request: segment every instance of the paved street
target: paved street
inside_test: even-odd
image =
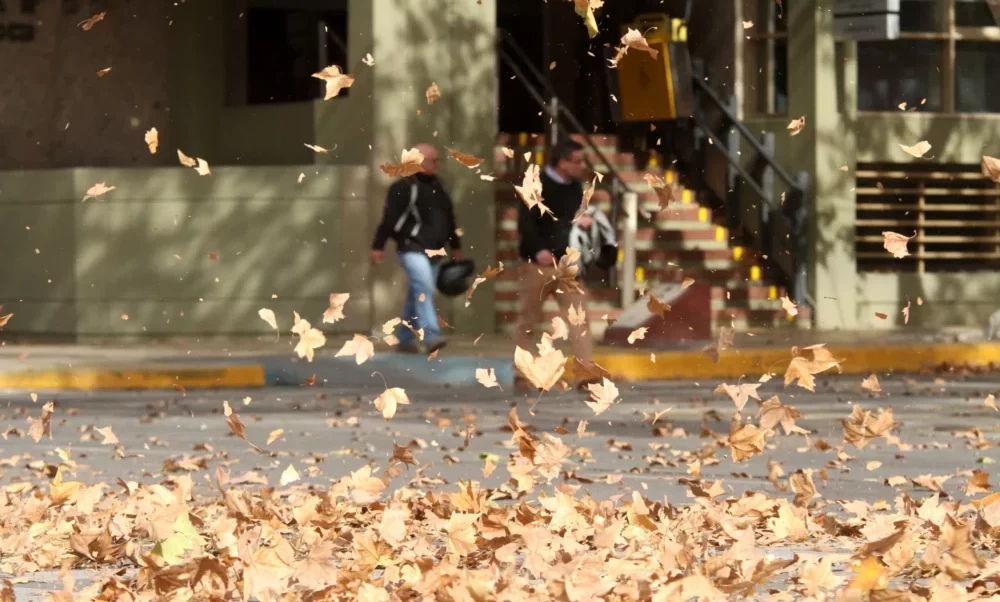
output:
[[[411,452],[426,476],[442,479],[421,484],[429,490],[454,491],[460,479],[474,479],[496,489],[510,478],[506,467],[511,433],[504,430],[514,396],[474,385],[451,388],[425,386],[408,390],[412,402],[387,423],[371,404],[383,387],[376,374],[372,387],[349,390],[313,387],[217,392],[161,392],[40,395],[36,403],[25,393],[4,393],[1,415],[8,434],[0,443],[0,483],[8,487],[23,481],[47,483],[63,449],[63,464],[73,467],[64,477],[89,483],[126,481],[155,482],[190,470],[198,493],[218,495],[207,487],[207,477],[223,464],[237,483],[277,485],[281,473],[292,463],[305,482],[326,486],[367,464],[384,468],[396,445],[416,441]],[[532,412],[530,400],[520,399],[518,417],[541,433],[556,433],[574,451],[561,475],[583,484],[596,500],[639,491],[650,500],[667,500],[675,506],[690,503],[692,495],[680,479],[692,477],[690,464],[700,449],[701,477],[708,483],[721,478],[726,497],[738,497],[750,490],[791,498],[768,482],[768,460],[779,462],[786,476],[799,469],[811,469],[822,500],[889,501],[905,490],[917,500],[931,494],[909,481],[920,476],[949,477],[942,490],[960,500],[968,497],[962,491],[974,469],[991,470],[990,462],[1000,459],[996,413],[982,402],[999,388],[988,378],[942,380],[926,377],[884,377],[880,395],[861,392],[859,377],[821,378],[816,394],[797,388],[784,389],[779,376],[758,389],[762,400],[776,394],[803,414],[796,424],[812,432],[808,436],[783,434],[771,439],[764,453],[738,465],[707,430],[724,440],[735,407],[729,397],[711,392],[718,383],[657,383],[622,389],[623,400],[598,417],[579,393],[545,393]],[[850,415],[854,403],[871,410],[892,407],[900,440],[895,446],[877,438],[861,450],[848,446],[839,460],[836,452],[843,440],[842,420]],[[37,443],[27,436],[27,417],[37,417],[47,399],[55,399],[51,438]],[[266,454],[231,435],[222,411],[226,399],[245,424],[248,439]],[[28,593],[61,587],[57,573],[50,572],[38,583],[18,583],[19,600],[32,599]],[[94,428],[111,427],[121,445],[103,445]],[[483,478],[483,453],[499,456],[498,466],[489,478]],[[412,466],[387,489],[387,494],[416,475]],[[477,426],[468,448],[463,448],[468,423]],[[885,480],[904,475],[908,482],[893,488]],[[751,399],[743,415],[757,415],[757,403]],[[576,435],[580,420],[588,421],[583,438]],[[276,429],[284,430],[271,444],[265,442]],[[553,488],[542,485],[528,499]],[[713,457],[704,450],[714,446]]]

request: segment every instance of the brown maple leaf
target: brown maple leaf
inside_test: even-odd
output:
[[[466,293],[466,297],[465,306],[468,307],[471,303],[472,296],[478,286],[485,282],[489,279],[494,278],[503,272],[504,267],[502,262],[498,262],[498,268],[493,268],[488,266],[484,273],[475,278],[470,288]]]
[[[415,148],[403,150],[400,163],[396,164],[386,162],[379,167],[382,171],[391,177],[408,177],[424,171],[422,164],[425,158],[422,152]]]
[[[232,409],[228,402],[229,401],[224,401],[224,414],[227,418],[227,423],[231,431],[234,435],[248,443],[254,450],[260,453],[264,453],[260,449],[251,442],[247,438],[245,425],[237,414]]]
[[[736,385],[720,384],[713,392],[729,395],[736,406],[737,412],[741,412],[748,401],[751,397],[759,401],[760,399],[757,389],[761,386],[761,383],[743,383]]]
[[[474,155],[461,152],[451,148],[447,148],[450,154],[456,161],[469,168],[475,168],[482,164],[486,159],[481,158]]]
[[[754,454],[763,452],[765,444],[765,432],[750,424],[741,425],[740,415],[738,413],[732,418],[728,442],[734,462],[742,462],[751,458]]]
[[[798,381],[799,386],[811,391],[815,391],[815,382],[814,375],[838,366],[844,360],[834,358],[823,344],[803,348],[793,347],[792,352],[793,357],[785,374],[785,383],[786,387],[794,381]]]
[[[647,309],[653,314],[658,316],[662,319],[665,319],[665,314],[671,311],[671,306],[661,301],[654,295],[650,292],[647,304]]]
[[[796,506],[804,507],[808,507],[812,499],[818,496],[815,484],[812,478],[812,471],[798,470],[790,476],[789,480],[792,489],[795,494],[793,502]]]
[[[542,391],[549,391],[559,380],[563,374],[567,358],[558,349],[536,358],[530,352],[516,346],[514,360],[516,371],[534,386]]]
[[[329,297],[329,307],[324,311],[322,323],[335,323],[345,317],[343,311],[346,303],[350,297],[350,293],[331,293]]]
[[[894,421],[892,408],[882,411],[875,417],[870,411],[862,409],[860,405],[855,405],[850,417],[843,421],[845,444],[852,444],[859,449],[864,448],[871,439],[888,435],[897,425]]]
[[[329,100],[337,96],[341,90],[352,86],[355,80],[355,76],[344,74],[339,66],[332,65],[325,68],[320,72],[312,74],[313,77],[324,81],[326,86],[324,100]]]
[[[43,436],[47,435],[52,440],[51,420],[54,410],[54,403],[50,401],[43,404],[41,416],[37,419],[29,417],[31,425],[27,433],[36,443],[40,441]]]
[[[896,258],[904,258],[910,254],[907,248],[907,242],[913,237],[907,237],[901,234],[889,231],[882,232],[884,239],[884,248],[892,254]]]
[[[981,163],[981,167],[982,175],[988,178],[995,183],[1000,183],[1000,160],[987,156],[982,156]]]
[[[764,430],[772,430],[776,425],[780,424],[787,435],[796,434],[808,434],[808,431],[795,425],[795,421],[803,415],[793,406],[786,406],[782,405],[778,397],[774,396],[763,403],[759,413],[760,419],[760,428]]]

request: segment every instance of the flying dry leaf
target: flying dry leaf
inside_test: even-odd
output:
[[[789,316],[797,316],[799,312],[796,304],[787,296],[783,296],[781,299],[782,306]]]
[[[559,380],[565,369],[566,358],[561,351],[556,350],[536,358],[529,352],[516,346],[514,361],[515,367],[520,375],[526,379],[534,386],[543,391],[549,391]]]
[[[399,164],[383,163],[380,167],[382,171],[391,177],[408,177],[424,171],[422,165],[425,158],[422,152],[414,148],[408,150],[404,149],[401,156],[401,160]]]
[[[315,354],[315,350],[325,345],[326,341],[325,335],[319,330],[311,326],[309,321],[302,319],[296,311],[294,314],[295,321],[293,325],[292,332],[300,337],[294,351],[300,358],[305,357],[310,362],[312,362]]]
[[[754,26],[754,22],[752,20],[748,21],[742,21],[744,30],[752,28]]]
[[[572,247],[567,247],[563,256],[558,260],[555,277],[559,286],[558,290],[562,292],[578,293],[583,294],[583,290],[578,279],[580,267],[580,251]],[[573,306],[570,307],[569,318],[570,324],[581,327],[586,326],[587,316],[581,302],[574,320]]]
[[[224,414],[227,418],[227,423],[232,433],[240,439],[248,443],[252,448],[258,452],[261,452],[247,437],[245,425],[237,414],[232,410],[227,401],[224,401]]]
[[[595,415],[599,415],[605,411],[619,400],[619,390],[613,382],[604,377],[601,383],[594,383],[587,385],[592,401],[584,401],[595,413]]]
[[[593,181],[584,186],[582,197],[582,201],[572,220],[574,223],[581,219],[584,214],[588,211],[590,202],[596,189],[597,181],[596,175]]]
[[[987,156],[982,156],[981,163],[981,167],[982,175],[988,178],[995,183],[1000,183],[1000,159]]]
[[[996,411],[1000,411],[997,406],[995,396],[990,393],[984,401],[984,405],[993,409]]]
[[[762,404],[760,411],[760,428],[765,431],[773,429],[776,425],[780,424],[786,435],[797,434],[808,434],[808,431],[799,427],[794,422],[803,416],[794,406],[788,406],[782,405],[778,397],[774,396]]]
[[[752,424],[741,425],[738,413],[732,418],[728,443],[733,457],[733,461],[738,462],[742,462],[749,459],[756,453],[761,453],[765,445],[765,433]]]
[[[96,74],[98,78],[101,78],[108,74],[112,69],[111,67],[107,67],[98,71]]]
[[[429,257],[436,257],[438,256],[443,257],[447,257],[447,251],[443,247],[438,249],[425,249],[425,254]]]
[[[907,248],[907,242],[911,239],[895,232],[888,231],[882,232],[884,239],[884,248],[891,253],[896,258],[903,258],[910,254]]]
[[[328,100],[337,96],[342,89],[351,87],[355,80],[354,76],[344,74],[338,65],[332,65],[311,76],[324,81],[326,85],[324,100]]]
[[[470,306],[473,294],[479,285],[496,276],[503,272],[503,263],[498,261],[498,268],[493,268],[488,266],[484,273],[474,279],[472,285],[466,294],[465,307]]]
[[[668,184],[664,179],[654,174],[648,172],[644,174],[644,179],[656,194],[659,202],[659,209],[666,210],[672,202],[681,201],[683,196],[683,187],[674,182]]]
[[[329,297],[329,307],[324,311],[322,323],[335,323],[339,320],[344,319],[344,307],[350,297],[350,293],[331,293]]]
[[[361,334],[355,334],[353,338],[349,341],[345,342],[341,349],[336,353],[335,357],[350,356],[355,356],[356,364],[360,365],[369,359],[374,356],[374,345],[368,338]]]
[[[799,118],[791,121],[787,127],[790,132],[790,136],[795,136],[799,134],[804,128],[806,124],[806,118],[807,117],[803,116]]]
[[[505,147],[501,147],[501,151],[504,156],[510,159],[514,158],[515,154],[514,150],[508,147],[504,146]]]
[[[568,340],[569,336],[569,331],[565,321],[560,316],[556,316],[552,318],[551,324],[552,322],[553,331],[551,335],[553,340]]]
[[[629,334],[627,339],[629,344],[633,344],[637,340],[644,339],[648,329],[647,327],[642,327],[633,331]]]
[[[425,94],[428,105],[432,105],[441,97],[442,93],[438,85],[434,82],[427,88]]]
[[[521,186],[515,186],[515,189],[529,210],[537,206],[541,216],[547,213],[556,219],[551,210],[544,204],[542,194],[542,184],[540,178],[540,167],[535,164],[529,164],[523,177]]]
[[[179,161],[183,166],[188,167],[195,168],[197,165],[197,161],[193,158],[188,156],[179,149],[177,149],[177,153]]]
[[[721,353],[726,350],[730,349],[733,345],[735,334],[735,328],[722,326],[719,330],[718,334],[714,343],[704,348],[704,352],[713,359],[714,364],[721,362]],[[767,382],[763,380],[759,382]]]
[[[671,311],[671,306],[661,301],[654,295],[650,292],[647,304],[647,308],[651,313],[656,315],[665,320],[665,313]]]
[[[910,317],[910,312],[911,308],[909,300],[906,306],[900,311],[904,317],[904,324],[908,324]]]
[[[329,150],[321,146],[304,143],[304,146],[317,153],[322,154],[328,154]]]
[[[974,470],[972,476],[964,489],[965,495],[977,495],[989,492],[992,488],[988,480],[990,475],[984,471]]]
[[[13,316],[15,314],[11,313],[4,315],[0,316],[0,329],[2,329],[9,321]],[[0,305],[0,309],[2,309],[2,305]]]
[[[627,53],[630,48],[639,51],[648,53],[655,60],[658,56],[658,51],[651,48],[641,32],[632,28],[628,28],[626,33],[621,39],[621,46],[617,48],[616,56],[610,61],[612,67],[616,66]]]
[[[144,140],[148,147],[150,154],[156,154],[158,147],[159,142],[158,137],[158,132],[157,128],[153,127],[145,133]]]
[[[892,408],[882,411],[876,416],[870,411],[862,409],[860,405],[855,405],[852,412],[851,416],[843,421],[845,444],[852,444],[859,449],[864,448],[871,439],[879,437],[888,436],[897,425],[894,421]]]
[[[395,415],[398,405],[409,405],[410,401],[404,389],[400,388],[390,388],[385,391],[376,398],[374,404],[376,408],[383,416],[387,421]]]
[[[266,308],[261,308],[258,312],[259,317],[263,320],[273,329],[278,333],[280,339],[280,331],[277,323],[275,314],[273,310]]]
[[[598,35],[599,31],[594,11],[602,7],[605,0],[574,0],[576,14],[582,18],[588,31],[589,38],[593,38]]]
[[[785,387],[789,386],[792,382],[797,381],[799,386],[814,392],[815,382],[814,375],[818,374],[835,367],[839,368],[839,364],[844,360],[835,358],[822,344],[803,348],[793,347],[792,352],[793,357],[785,374],[784,381]]]
[[[908,154],[916,158],[923,158],[926,153],[933,147],[926,141],[921,141],[912,146],[899,145],[902,150]]]
[[[733,401],[737,408],[737,412],[741,412],[748,401],[751,397],[755,399],[760,400],[757,390],[761,385],[761,383],[742,383],[737,385],[721,384],[714,390],[714,392],[728,395]]]
[[[84,198],[83,201],[92,198],[96,198],[108,192],[115,190],[116,186],[107,186],[105,182],[101,182],[94,185],[88,189]]]
[[[110,426],[107,427],[104,427],[95,429],[98,433],[102,435],[102,445],[116,445],[120,443],[117,437]]]
[[[361,60],[366,65],[370,67],[373,67],[375,63],[375,59],[374,58],[370,53],[366,53],[365,57]]]
[[[582,304],[578,305],[570,305],[567,317],[570,324],[576,327],[585,327],[587,324],[587,317],[586,312],[583,308]]]
[[[476,370],[476,380],[486,388],[500,387],[496,377],[495,370],[492,368],[484,369],[480,368]]]
[[[44,404],[42,408],[41,416],[37,419],[29,417],[28,419],[31,424],[27,433],[37,444],[45,434],[52,440],[51,424],[51,420],[54,410],[54,403],[50,401]]]
[[[293,464],[289,464],[287,468],[281,473],[279,481],[279,485],[283,487],[300,480],[300,476]]]
[[[207,176],[211,175],[209,164],[205,160],[201,158],[197,158],[197,165],[195,168],[196,172],[201,176]]]
[[[477,167],[482,164],[485,160],[484,158],[480,158],[474,155],[461,152],[451,148],[447,148],[451,156],[457,161],[463,165],[471,169]]]
[[[861,385],[862,390],[873,392],[880,392],[881,390],[880,382],[875,374],[872,374],[865,379],[864,379]]]
[[[682,281],[681,286],[682,290],[688,288],[693,285],[696,281],[692,278],[686,278]]]
[[[274,430],[270,432],[266,441],[266,445],[270,445],[275,441],[282,437],[285,433],[284,429],[279,428]]]
[[[90,31],[96,24],[104,19],[107,13],[102,11],[101,13],[94,15],[82,22],[78,24],[84,31]]]

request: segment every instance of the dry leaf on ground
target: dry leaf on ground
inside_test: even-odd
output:
[[[364,335],[356,333],[352,339],[344,343],[340,350],[335,355],[335,357],[354,356],[357,365],[360,365],[369,359],[374,356],[374,344]]]
[[[322,323],[335,323],[344,318],[344,308],[350,297],[350,293],[331,293],[329,297],[329,307],[324,311]]]
[[[279,480],[279,485],[283,487],[300,480],[300,476],[293,464],[289,464],[287,468],[281,473]]]
[[[755,399],[760,400],[757,390],[761,385],[761,383],[742,383],[737,385],[721,384],[714,390],[714,392],[728,395],[733,401],[737,408],[737,412],[741,412],[748,401],[751,397]]]
[[[457,161],[468,168],[475,168],[482,164],[486,159],[481,158],[471,154],[464,153],[448,147],[449,154]]]
[[[966,495],[977,495],[989,492],[992,488],[989,482],[989,474],[983,471],[975,470],[964,490]]]
[[[98,428],[95,429],[102,437],[101,445],[116,445],[120,443],[117,437],[110,426],[106,427]]]
[[[436,83],[432,82],[432,83],[427,89],[425,93],[426,100],[429,105],[432,105],[441,97],[442,93],[439,87]]]
[[[355,76],[344,74],[339,66],[332,65],[325,68],[320,72],[312,74],[312,77],[325,81],[326,87],[324,100],[329,100],[337,96],[341,90],[351,87],[355,80]]]
[[[144,140],[148,147],[150,154],[156,154],[158,147],[159,141],[158,136],[158,132],[157,128],[153,127],[145,133]]]
[[[793,502],[796,506],[804,507],[808,507],[812,499],[818,496],[815,484],[812,478],[812,471],[798,470],[790,476],[789,481],[792,489],[795,494]]]
[[[375,399],[374,404],[376,408],[383,416],[387,421],[395,415],[398,405],[409,405],[410,402],[404,389],[400,388],[390,388],[385,391]]]
[[[408,177],[424,171],[422,165],[425,158],[422,152],[415,148],[402,150],[400,163],[396,164],[386,162],[379,167],[382,171],[391,177]]]
[[[899,145],[902,150],[908,154],[916,158],[923,158],[925,154],[931,150],[931,145],[926,141],[921,141],[911,146]]]
[[[996,411],[1000,411],[997,406],[995,396],[990,393],[984,401],[984,405],[995,410]]]
[[[47,435],[52,440],[51,420],[54,410],[54,403],[50,401],[43,404],[41,415],[38,419],[29,417],[30,426],[28,432],[29,437],[38,444],[42,437]]]
[[[882,232],[884,239],[884,248],[896,258],[904,258],[910,254],[907,248],[907,243],[911,237],[907,237],[897,233],[889,231]]]
[[[535,358],[529,351],[516,347],[514,361],[517,372],[537,388],[543,391],[549,391],[559,380],[563,374],[565,369],[566,358],[561,351],[555,350],[545,355]]]

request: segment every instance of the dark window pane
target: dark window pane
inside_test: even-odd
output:
[[[786,114],[788,109],[788,72],[787,41],[783,39],[766,40],[760,39],[747,42],[748,55],[746,63],[747,71],[745,75],[747,85],[746,94],[746,110],[751,114],[759,115],[772,114]]]
[[[345,67],[347,55],[347,11],[319,11],[296,9],[250,8],[247,13],[247,101],[251,104],[278,102],[292,102],[323,98],[324,82],[310,76],[330,64]],[[350,94],[346,88],[339,95]]]
[[[956,26],[960,27],[983,27],[996,26],[997,23],[986,0],[956,0],[955,9]]]
[[[941,107],[941,77],[940,68],[943,51],[943,43],[933,40],[891,40],[893,41],[858,42],[858,109],[865,111],[896,111],[900,103],[906,102],[908,106],[920,106],[923,111],[939,111]],[[921,106],[921,101],[926,98],[926,103]]]
[[[996,75],[996,66],[1000,64],[1000,43],[985,41],[957,41],[956,46],[955,80],[956,84],[956,107],[959,112],[981,112],[1000,113],[1000,79]]]
[[[944,3],[937,0],[902,0],[900,4],[900,31],[915,32],[944,32]]]

